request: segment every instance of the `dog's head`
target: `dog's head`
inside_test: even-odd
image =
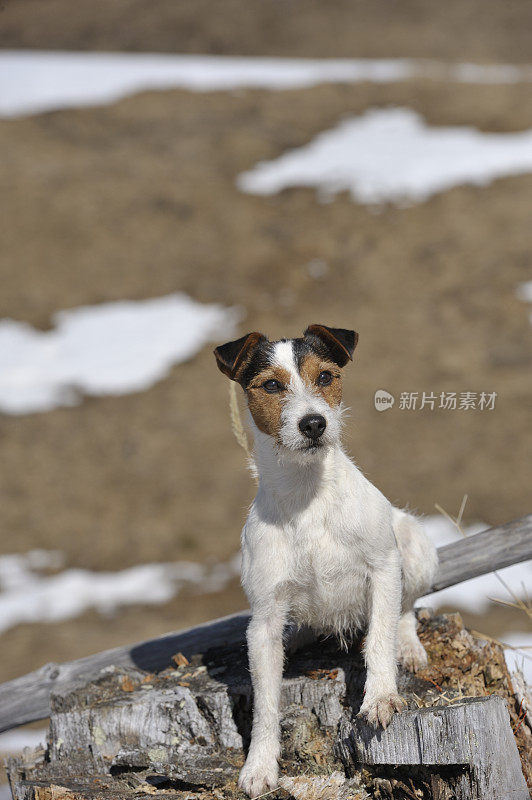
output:
[[[354,331],[313,324],[306,329],[302,338],[269,341],[265,335],[255,332],[216,348],[214,352],[219,369],[231,379],[239,383],[246,393],[249,410],[258,429],[269,436],[286,452],[308,456],[315,454],[339,440],[341,424],[342,369],[352,358],[359,335]]]

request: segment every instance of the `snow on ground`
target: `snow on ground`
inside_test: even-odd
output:
[[[514,603],[514,599],[494,573],[486,574],[420,599],[415,605],[427,605],[438,609],[445,606],[479,615],[488,614],[493,602],[490,597]],[[532,632],[529,619],[524,613],[516,609],[511,611],[522,626],[522,631],[500,635],[504,643],[519,649],[513,650],[509,648],[504,651],[509,670],[521,668],[528,683],[532,687]],[[499,570],[498,574],[514,594],[525,600],[532,597],[532,561],[528,561]],[[460,534],[448,519],[441,515],[424,517],[423,523],[428,534],[436,546],[443,546],[461,538]],[[480,522],[465,528],[465,534],[472,535],[485,530],[487,526]]]
[[[525,302],[532,303],[532,281],[528,281],[520,284],[517,291],[518,297]]]
[[[62,108],[112,103],[123,97],[140,91],[179,88],[195,91],[213,91],[252,88],[275,90],[304,88],[326,83],[352,83],[364,81],[385,83],[409,80],[416,77],[470,83],[512,83],[532,80],[532,67],[500,64],[485,65],[455,64],[416,59],[302,59],[255,57],[170,55],[143,53],[105,53],[5,50],[0,52],[0,116],[24,115]]]
[[[504,652],[507,666],[511,673],[519,670],[522,672],[529,687],[532,687],[532,633],[528,632],[513,632],[504,636],[504,642],[515,649],[506,648]]]
[[[429,127],[419,114],[408,108],[371,109],[360,117],[343,120],[336,128],[321,133],[305,146],[292,150],[273,160],[262,162],[238,177],[237,184],[242,191],[259,195],[270,195],[291,187],[310,187],[318,189],[319,197],[325,201],[332,199],[338,192],[349,191],[354,200],[365,204],[422,202],[432,195],[461,184],[484,186],[497,178],[532,172],[532,131],[498,134],[481,132],[469,127]]]
[[[34,748],[44,745],[47,739],[48,732],[47,728],[38,729],[24,728],[20,728],[0,733],[0,763],[9,756],[13,756],[22,753],[25,747]],[[12,795],[8,783],[0,783],[0,800],[12,800]]]
[[[20,752],[26,747],[35,748],[45,743],[47,738],[48,729],[44,728],[42,729],[16,729],[0,733],[0,754],[10,754]],[[0,800],[2,796],[0,792]],[[8,795],[9,799],[12,796]]]
[[[520,284],[517,289],[517,297],[524,302],[531,303],[532,305],[532,281],[528,281]],[[531,325],[532,323],[532,311],[529,311],[529,318]]]
[[[0,555],[0,634],[18,624],[39,622],[50,623],[75,618],[91,608],[108,615],[123,606],[160,604],[171,600],[185,586],[204,593],[220,591],[239,573],[240,556],[235,556],[227,562],[209,566],[191,562],[159,563],[146,564],[115,572],[93,572],[82,569],[69,569],[50,575],[42,574],[42,570],[48,567],[57,568],[61,554],[44,551],[32,551],[26,554]]]
[[[197,303],[184,294],[175,294],[164,297],[134,302],[123,301],[79,308],[59,312],[52,317],[56,328],[43,333],[23,322],[6,319],[0,320],[0,410],[8,413],[19,414],[45,411],[79,402],[80,394],[95,395],[118,395],[144,390],[166,376],[173,365],[191,358],[209,341],[228,339],[234,334],[239,312],[235,309]]]

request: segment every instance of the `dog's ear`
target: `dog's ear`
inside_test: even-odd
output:
[[[263,334],[256,332],[252,332],[234,341],[228,342],[218,347],[213,351],[219,368],[224,374],[232,380],[238,381],[239,373],[259,343],[267,338]]]
[[[352,330],[332,328],[324,325],[316,324],[309,325],[304,333],[305,338],[309,338],[316,337],[326,349],[330,359],[339,366],[342,367],[353,357],[353,353],[358,341],[358,333]]]

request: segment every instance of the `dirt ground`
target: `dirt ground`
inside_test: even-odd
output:
[[[2,0],[3,13],[0,18],[0,47],[47,47],[55,49],[134,50],[177,52],[325,57],[422,57],[474,61],[529,61],[532,24],[532,8],[528,0],[446,0],[326,0],[259,0],[224,0],[223,6],[216,0],[143,0],[94,0],[73,5],[69,0]]]
[[[514,295],[517,283],[531,278],[532,238],[530,219],[532,176],[512,177],[485,187],[458,187],[413,207],[368,209],[344,195],[320,205],[314,191],[294,189],[269,198],[244,196],[234,185],[239,172],[309,141],[315,134],[371,107],[395,105],[416,109],[433,125],[473,125],[487,131],[514,131],[532,127],[531,86],[471,86],[419,80],[391,86],[327,86],[290,92],[144,93],[105,108],[55,112],[24,119],[0,121],[1,315],[47,328],[54,310],[114,300],[147,298],[183,290],[199,300],[242,306],[246,313],[240,332],[257,329],[272,336],[297,335],[310,321],[357,329],[361,336],[354,363],[346,370],[345,399],[351,410],[345,437],[348,450],[365,473],[395,503],[433,514],[435,501],[454,513],[468,492],[467,518],[497,524],[530,513],[532,348],[527,307]],[[26,416],[0,416],[0,553],[22,552],[37,547],[64,551],[67,565],[113,570],[148,561],[226,559],[238,549],[239,532],[254,489],[229,425],[227,386],[207,348],[149,391],[120,397],[86,399],[77,407]],[[415,55],[497,61],[525,59],[522,43],[531,6],[523,3],[488,3],[473,36],[471,21],[480,4],[452,4],[465,23],[450,37],[451,5],[391,2],[383,37],[373,36],[384,14],[384,3],[334,3],[323,32],[317,29],[318,3],[290,3],[307,35],[296,44],[291,16],[279,40],[278,3],[258,3],[256,18],[243,11],[241,27],[209,10],[211,3],[160,3],[167,26],[153,12],[143,27],[142,4],[127,2],[92,4],[69,16],[59,0],[21,0],[4,5],[0,36],[2,46],[82,47],[333,55]],[[50,661],[72,658],[243,608],[245,601],[236,583],[218,595],[182,595],[164,608],[133,608],[107,620],[93,614],[60,625],[22,626],[3,635],[0,681]],[[435,411],[374,410],[373,394],[380,387],[390,391],[494,391],[499,393],[494,411]],[[333,26],[354,7],[364,10],[365,27],[347,26],[333,54]],[[312,277],[314,261],[323,262],[322,277]],[[202,39],[186,15],[202,21]],[[503,629],[496,612],[489,633]],[[245,48],[245,33],[258,27]],[[413,36],[421,25],[428,35]]]

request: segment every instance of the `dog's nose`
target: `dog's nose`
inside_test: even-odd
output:
[[[299,421],[299,428],[302,434],[308,438],[316,441],[324,433],[326,426],[326,420],[322,415],[314,414],[307,414]]]

